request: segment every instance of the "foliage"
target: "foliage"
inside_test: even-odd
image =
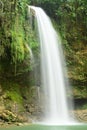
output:
[[[31,62],[31,56],[29,48],[30,45],[32,49],[36,47],[37,45],[37,41],[35,39],[33,31],[30,28],[28,20],[27,11],[27,4],[31,3],[30,2],[29,0],[7,0],[9,1],[4,0],[2,1],[1,1],[3,5],[2,9],[0,13],[0,63],[3,69],[3,71],[6,70],[6,71],[8,74],[11,70],[13,73],[13,68],[14,70],[15,75],[17,75],[17,73],[23,73],[27,71],[31,70],[31,67],[32,68],[30,64]],[[21,70],[22,66],[26,66],[25,67],[22,72]],[[12,69],[8,72],[9,68],[10,66],[11,68]],[[5,68],[5,66],[9,66],[8,67],[7,70]],[[18,66],[21,66],[19,70]],[[4,65],[4,61],[5,63],[7,65]],[[17,72],[18,71],[20,72]]]

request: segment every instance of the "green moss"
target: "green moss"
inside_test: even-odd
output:
[[[13,101],[13,102],[22,103],[22,98],[20,94],[15,91],[7,91],[6,94],[6,98],[7,98]]]
[[[10,100],[14,102],[21,103],[22,103],[22,98],[20,90],[20,86],[19,85],[15,83],[10,81],[11,82],[8,81],[6,81],[2,83],[3,91],[5,95],[5,98]]]

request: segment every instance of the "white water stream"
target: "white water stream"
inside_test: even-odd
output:
[[[64,79],[63,67],[63,63],[62,60],[64,60],[62,53],[61,45],[61,41],[60,38],[54,29],[50,19],[49,18],[46,14],[41,8],[32,6],[29,6],[29,10],[33,10],[37,21],[38,29],[40,42],[41,56],[41,69],[42,79],[42,83],[44,90],[46,98],[46,101],[44,105],[46,106],[45,112],[45,116],[46,115],[44,120],[47,122],[51,123],[66,123],[70,122],[70,118],[68,108],[66,96],[66,90],[65,92],[66,85]]]

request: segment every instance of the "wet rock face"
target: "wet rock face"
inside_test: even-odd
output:
[[[38,87],[37,86],[33,86],[29,89],[30,90],[26,92],[26,95],[25,93],[23,94],[24,104],[25,111],[29,114],[29,118],[30,116],[32,120],[36,120],[40,119],[43,113],[43,108],[41,104],[42,102],[41,103],[39,97],[40,99],[40,95],[38,94],[42,94],[40,93],[42,92],[38,93]]]

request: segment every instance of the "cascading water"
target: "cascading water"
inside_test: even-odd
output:
[[[62,64],[63,54],[62,56],[61,42],[60,38],[54,29],[51,22],[49,18],[41,8],[32,6],[29,6],[29,10],[33,10],[35,14],[34,14],[37,21],[39,36],[40,41],[41,57],[41,69],[42,79],[42,83],[44,90],[46,98],[46,101],[44,105],[46,106],[45,112],[45,116],[46,115],[44,120],[50,123],[68,123],[70,120],[70,118],[67,103],[65,88],[66,87],[65,84],[63,71]]]

